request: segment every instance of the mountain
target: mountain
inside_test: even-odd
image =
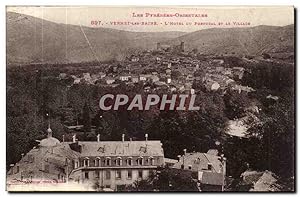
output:
[[[53,63],[80,62],[100,60],[100,61],[116,59],[121,61],[126,56],[137,50],[154,49],[157,42],[170,45],[178,45],[181,41],[185,41],[185,48],[188,50],[198,49],[198,52],[205,54],[227,54],[248,55],[260,55],[264,52],[274,54],[286,56],[294,53],[294,25],[290,25],[282,27],[274,26],[261,26],[242,28],[215,28],[202,30],[190,33],[178,32],[132,32],[106,28],[96,28],[82,27],[74,25],[60,24],[26,15],[11,12],[7,12],[7,62],[10,64],[40,63],[44,62]]]
[[[9,64],[18,63],[37,63],[46,62],[55,63],[94,61],[98,59],[101,61],[114,59],[121,60],[127,55],[137,50],[151,49],[155,47],[157,42],[161,42],[183,35],[185,32],[134,32],[124,31],[106,28],[91,28],[82,26],[82,31],[80,26],[55,23],[35,17],[12,12],[7,12],[7,19],[6,23],[7,29],[7,61]]]
[[[177,44],[182,41],[185,42],[185,46],[187,50],[191,50],[196,49],[201,53],[206,54],[226,54],[254,55],[260,55],[264,52],[269,53],[294,53],[294,25],[289,25],[281,27],[275,26],[261,26],[242,28],[215,28],[202,30],[186,34],[170,40],[164,43],[171,45]]]

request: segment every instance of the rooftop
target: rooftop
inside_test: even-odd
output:
[[[184,167],[186,170],[188,166],[190,166],[192,171],[197,171],[208,170],[208,164],[211,164],[212,166],[212,172],[220,173],[224,170],[222,170],[222,166],[221,157],[212,154],[195,152],[196,153],[187,153],[183,156],[181,157],[179,162],[175,164],[174,163],[174,168],[176,168],[180,169],[184,159]]]
[[[41,140],[39,145],[45,147],[51,147],[56,146],[60,144],[60,141],[57,139],[53,137],[50,137],[46,138],[42,140]]]
[[[149,140],[145,141],[92,141],[79,141],[78,143],[81,147],[81,156],[164,156],[162,145],[163,144],[159,141]]]

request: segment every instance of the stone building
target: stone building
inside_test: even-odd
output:
[[[213,149],[209,150],[207,153],[203,153],[197,152],[187,153],[185,148],[183,156],[179,156],[179,161],[173,165],[173,168],[179,169],[186,170],[198,173],[198,180],[200,184],[200,191],[224,191],[226,171],[226,158],[222,155],[218,157],[218,151]]]
[[[69,146],[74,150],[78,151],[80,154],[79,158],[74,159],[74,169],[70,178],[76,182],[81,183],[89,182],[90,183],[96,183],[103,188],[110,188],[114,190],[119,190],[123,188],[127,185],[131,185],[136,181],[146,179],[152,173],[154,173],[156,168],[164,165],[164,155],[161,142],[159,141],[148,140],[147,133],[145,141],[125,141],[125,135],[122,136],[122,141],[100,141],[100,137],[99,135],[97,141],[75,141]]]
[[[69,175],[72,171],[73,167],[72,161],[80,155],[75,151],[71,150],[70,146],[66,143],[62,143],[57,139],[52,136],[52,131],[50,126],[47,131],[48,135],[45,139],[36,142],[39,142],[39,145],[30,150],[28,153],[22,156],[21,160],[14,165],[11,166],[7,173],[7,184],[9,185],[18,181],[21,182],[49,182],[64,183],[68,181]]]
[[[100,141],[100,135],[97,136],[97,140],[93,141],[78,141],[74,134],[72,142],[61,142],[52,136],[52,131],[49,126],[47,131],[48,135],[45,139],[38,141],[39,145],[31,150],[18,162],[10,168],[7,174],[7,183],[8,187],[17,182],[25,183],[49,182],[74,184],[78,184],[78,188],[85,184],[89,188],[93,188],[98,184],[98,190],[119,190],[137,181],[145,179],[155,172],[156,168],[164,165],[164,154],[161,141],[148,140],[148,136],[146,133],[144,141],[125,141],[125,135],[122,135],[122,141]]]

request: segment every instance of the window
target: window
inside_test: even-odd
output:
[[[19,173],[19,166],[16,166],[16,173]]]
[[[106,166],[110,166],[111,164],[111,159],[110,158],[106,158],[106,161],[105,162]]]
[[[89,158],[85,158],[83,162],[84,167],[89,167]]]
[[[138,178],[142,179],[143,175],[143,174],[142,170],[139,170],[138,173]]]
[[[212,164],[210,163],[208,163],[208,170],[212,170]]]
[[[152,157],[149,158],[149,163],[150,165],[154,165],[154,158]]]
[[[137,165],[143,165],[143,158],[141,157],[137,159]]]
[[[140,147],[139,151],[142,152],[146,153],[147,152],[147,148],[145,147]]]
[[[75,169],[79,167],[79,162],[78,161],[74,161],[74,167]]]
[[[127,173],[127,179],[132,179],[132,170],[128,170]]]
[[[99,178],[100,176],[100,175],[99,171],[95,171],[95,178]]]
[[[105,172],[105,179],[108,180],[111,178],[111,175],[109,170],[108,170],[106,171]]]
[[[127,161],[127,165],[132,166],[132,158],[128,158]]]
[[[89,172],[85,172],[85,177],[84,175],[85,179],[89,179]]]
[[[120,157],[116,159],[116,164],[117,166],[121,166],[122,164],[122,159]]]
[[[105,148],[103,147],[98,147],[100,148],[96,151],[100,151],[98,152],[104,153],[105,152]]]
[[[110,185],[105,185],[105,188],[110,188]]]
[[[116,172],[116,179],[121,179],[121,172],[122,171],[118,170]]]
[[[95,160],[95,166],[97,167],[101,166],[101,160],[98,156]]]

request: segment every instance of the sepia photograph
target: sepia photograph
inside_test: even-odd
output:
[[[295,53],[295,8],[291,6],[70,6],[12,6],[6,6],[6,176],[6,191],[11,192],[194,192],[295,192],[296,152],[295,122],[296,112],[295,90],[296,82]]]

